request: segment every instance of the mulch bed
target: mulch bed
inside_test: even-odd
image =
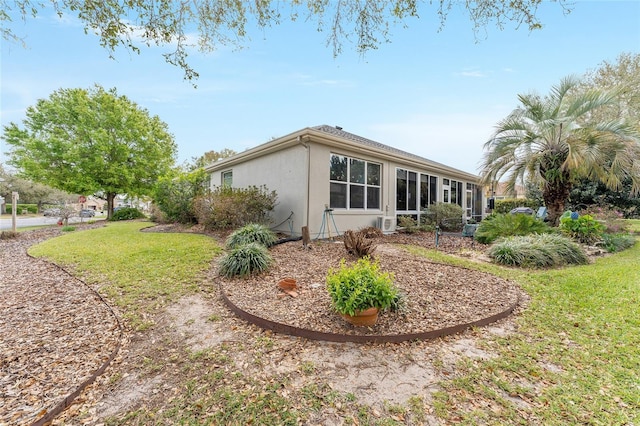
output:
[[[41,230],[22,232],[17,238],[0,240],[0,349],[0,424],[28,425],[46,416],[91,377],[109,358],[117,346],[120,336],[119,324],[110,309],[93,290],[61,269],[45,261],[28,257],[27,250],[30,246],[61,233],[58,228],[49,228]]]
[[[435,263],[411,254],[395,244],[412,244],[426,247],[435,246],[435,239],[431,239],[429,234],[399,235],[382,237],[374,254],[382,269],[394,273],[396,286],[406,295],[408,313],[386,311],[381,314],[376,325],[371,327],[355,327],[347,323],[332,309],[330,299],[325,287],[325,280],[329,268],[338,268],[343,257],[352,261],[341,242],[315,242],[306,251],[300,242],[291,242],[274,246],[269,250],[275,262],[267,272],[256,276],[229,279],[220,277],[218,281],[223,292],[230,301],[245,312],[277,323],[324,333],[335,333],[351,335],[394,335],[423,333],[473,322],[502,312],[517,304],[522,292],[515,284],[492,275],[468,269]],[[471,249],[471,242],[457,237],[442,237],[438,248],[451,253]],[[289,296],[278,288],[277,283],[286,276],[296,279],[298,286],[296,298]]]

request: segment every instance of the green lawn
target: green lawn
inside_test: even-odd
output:
[[[633,232],[637,233],[640,233],[640,219],[631,219],[626,221],[630,224],[630,228]]]
[[[542,271],[522,271],[455,258],[438,252],[409,248],[412,252],[442,262],[483,270],[518,282],[532,298],[517,319],[518,331],[506,337],[492,337],[481,341],[482,348],[498,356],[487,360],[467,359],[459,363],[454,376],[442,382],[434,398],[435,412],[445,424],[523,424],[564,425],[568,424],[621,425],[640,425],[640,270],[637,266],[640,255],[640,243],[630,249],[601,258],[589,265]],[[75,266],[88,282],[101,285],[101,290],[124,311],[134,326],[144,330],[146,314],[183,295],[197,291],[212,260],[221,252],[212,239],[200,235],[141,233],[139,229],[150,224],[142,222],[125,222],[88,231],[72,232],[33,247],[30,254],[49,257],[59,263]],[[276,340],[260,335],[252,342],[236,342],[196,354],[179,365],[190,378],[183,384],[181,393],[162,411],[137,410],[116,421],[142,425],[154,421],[198,425],[204,413],[214,413],[211,422],[219,424],[239,424],[250,421],[263,424],[295,424],[312,417],[315,410],[324,405],[348,407],[361,424],[404,424],[392,419],[375,419],[369,406],[357,406],[352,395],[338,394],[327,387],[317,374],[299,394],[284,398],[281,391],[289,378],[275,377],[261,381],[236,370],[231,362],[236,352],[251,349],[256,356],[270,351]],[[407,406],[393,408],[420,417],[422,406],[417,395]],[[313,374],[313,366],[301,366],[300,374]],[[633,221],[632,225],[640,232],[640,221]]]
[[[126,317],[134,328],[142,329],[151,324],[145,318],[147,314],[171,301],[198,290],[212,261],[222,250],[213,239],[202,235],[143,232],[139,229],[151,226],[149,222],[136,221],[110,222],[107,226],[91,230],[70,232],[57,238],[48,240],[30,249],[29,253],[36,257],[46,257],[61,265],[74,267],[88,284],[99,286],[99,290],[126,312]]]
[[[571,424],[634,425],[640,421],[640,305],[640,269],[636,266],[640,255],[640,243],[633,248],[598,260],[595,264],[540,272],[519,272],[496,270],[496,274],[515,278],[531,297],[530,304],[518,320],[519,332],[506,338],[496,338],[484,342],[486,349],[499,354],[497,358],[485,361],[466,361],[458,366],[461,372],[453,379],[441,384],[443,388],[436,396],[438,414],[447,421],[471,424]],[[478,267],[470,262],[466,266],[472,268]]]

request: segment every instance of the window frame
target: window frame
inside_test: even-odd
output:
[[[363,211],[381,211],[382,199],[382,163],[332,152],[329,159],[329,206],[333,209]],[[333,158],[336,157],[340,160],[335,164],[342,164],[346,161],[346,170],[344,174],[332,173]],[[360,170],[363,175],[352,176],[352,165]],[[332,191],[332,187],[336,188],[339,186],[347,191]],[[357,201],[361,201],[362,207],[352,207]],[[377,199],[373,202],[372,192],[377,192]],[[331,179],[332,176],[342,178],[344,180]],[[375,170],[370,166],[377,166],[377,173],[374,174]],[[335,193],[339,198],[333,199]],[[374,182],[377,176],[377,184]],[[369,175],[373,175],[373,179]]]
[[[233,183],[233,171],[231,168],[230,170],[226,170],[221,172],[221,186],[224,187],[232,187]],[[229,176],[229,180],[228,184],[226,181],[228,175]]]

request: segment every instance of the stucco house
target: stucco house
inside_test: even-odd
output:
[[[398,216],[410,215],[417,219],[429,205],[437,202],[456,203],[463,207],[465,219],[481,219],[485,203],[478,176],[459,170],[345,131],[339,127],[322,125],[302,129],[209,165],[204,169],[209,173],[211,188],[226,185],[238,188],[263,185],[277,192],[278,203],[272,214],[272,225],[276,231],[299,236],[303,226],[308,226],[311,238],[323,238],[368,226],[378,226],[386,232],[394,232]]]

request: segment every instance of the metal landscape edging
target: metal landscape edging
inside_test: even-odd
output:
[[[226,295],[223,286],[219,284],[220,293],[226,305],[236,316],[262,328],[283,334],[315,340],[336,342],[371,343],[396,343],[413,340],[427,340],[459,333],[471,327],[488,325],[510,315],[515,309],[519,303],[519,297],[505,309],[493,315],[474,321],[434,330],[422,332],[402,334],[374,335],[355,335],[323,332],[281,323],[263,318],[248,312],[235,305]]]

